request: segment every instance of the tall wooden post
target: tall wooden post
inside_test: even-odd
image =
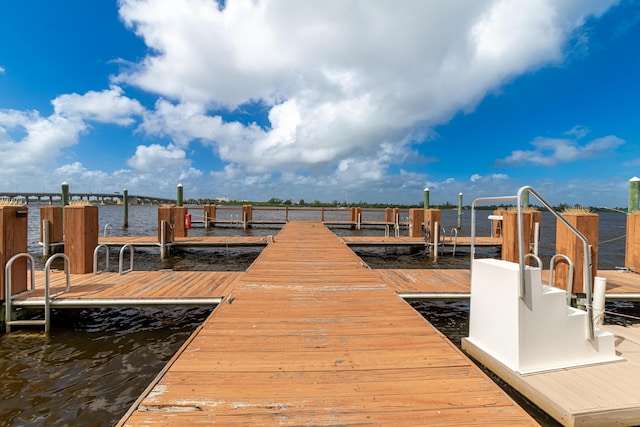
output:
[[[640,212],[637,211],[626,216],[626,236],[625,259],[625,267],[633,271],[640,271]]]
[[[0,299],[5,300],[5,274],[6,264],[14,255],[27,252],[28,218],[28,210],[26,206],[0,206],[0,266],[2,270],[0,276]],[[21,257],[14,262],[11,269],[12,281],[11,294],[27,291],[27,258]]]
[[[171,229],[174,224],[175,220],[174,207],[173,205],[162,205],[158,207],[158,242],[162,243],[163,241],[168,243],[172,242],[172,233]],[[166,221],[165,235],[163,240],[162,233],[162,227],[161,225],[162,221]]]
[[[95,249],[98,244],[98,207],[89,205],[69,205],[64,208],[64,231],[65,253],[69,259],[70,269],[70,273],[77,274],[84,274],[93,272],[93,254]]]
[[[49,243],[56,243],[63,242],[63,207],[61,206],[45,205],[47,206],[41,206],[40,211],[40,241],[45,243],[44,229],[42,224],[45,220],[49,222]]]
[[[216,206],[214,205],[206,205],[204,208],[205,211],[207,215],[207,219],[210,221],[215,221],[216,217]]]
[[[177,192],[176,196],[177,194],[176,206],[180,207],[183,206],[183,196],[184,194],[183,189],[183,185],[180,183],[179,183],[176,190]]]
[[[385,211],[385,222],[388,223],[395,223],[395,219],[393,216],[393,209],[391,208],[386,208]]]
[[[519,261],[519,248],[518,225],[518,216],[516,211],[502,211],[502,242],[501,259],[507,261],[518,263]],[[523,212],[523,233],[524,255],[530,253],[531,233],[531,214],[527,212]]]
[[[430,208],[429,197],[429,188],[425,188],[423,192],[423,196],[424,200],[423,205],[425,211]]]
[[[492,219],[492,227],[491,236],[494,237],[502,237],[502,229],[503,225],[502,220],[498,219],[494,219],[493,221]],[[505,209],[497,209],[495,210],[494,210],[492,215],[495,217],[504,217],[504,213],[508,211]]]
[[[459,194],[458,200],[458,204],[457,223],[457,228],[460,229],[461,229],[462,206],[463,202],[463,194],[461,191]]]
[[[123,226],[124,228],[128,228],[128,190],[124,188],[123,193],[123,212],[124,216],[123,221]]]
[[[429,230],[429,243],[434,243],[434,238],[436,231],[436,226],[440,227],[441,221],[441,213],[439,209],[429,209],[425,211],[424,224],[425,228]]]
[[[173,212],[175,220],[174,225],[174,237],[188,237],[188,231],[185,226],[185,218],[188,211],[188,207],[184,206],[177,206],[173,208]]]
[[[638,211],[639,206],[640,194],[640,178],[634,176],[629,182],[628,205],[628,213],[630,214]]]
[[[422,231],[424,220],[424,209],[409,209],[409,222],[408,237],[422,237]]]
[[[573,293],[585,293],[585,286],[592,286],[592,283],[588,284],[584,284],[584,253],[582,241],[558,219],[556,231],[556,253],[568,256],[574,264]],[[563,213],[562,216],[572,225],[585,236],[592,247],[592,280],[595,276],[597,271],[598,235],[598,226],[599,218],[597,214],[593,213]],[[560,288],[567,289],[568,277],[568,264],[559,262],[555,270],[556,271],[555,286]]]

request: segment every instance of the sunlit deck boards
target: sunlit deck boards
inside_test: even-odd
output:
[[[247,271],[236,279],[227,302],[220,305],[180,351],[165,371],[121,421],[125,425],[181,425],[188,424],[236,426],[269,425],[458,425],[462,424],[509,425],[535,425],[534,421],[457,349],[407,304],[334,235],[319,222],[290,222]]]
[[[375,272],[385,284],[405,299],[445,299],[450,300],[470,298],[470,271],[467,269],[376,269]]]
[[[257,247],[266,246],[272,237],[269,236],[191,236],[187,237],[175,237],[173,242],[167,242],[167,246],[176,247]],[[111,236],[109,237],[99,237],[99,243],[114,246],[121,246],[128,244],[134,246],[154,246],[159,247],[160,245],[156,236]]]
[[[383,236],[344,236],[342,238],[345,243],[350,246],[414,246],[418,247],[427,245],[423,237],[409,237],[405,236],[395,237],[391,236],[387,237]],[[502,238],[482,237],[477,237],[474,244],[479,247],[501,247],[502,243]],[[453,246],[455,241],[456,247],[468,247],[471,243],[471,238],[461,236],[454,240],[448,236],[440,242],[442,246]]]
[[[241,273],[233,272],[135,271],[120,275],[116,273],[86,274],[72,274],[70,291],[52,298],[52,307],[86,307],[168,305],[214,305],[227,295],[229,286]],[[41,306],[44,292],[42,284],[44,280],[42,271],[36,273],[36,282],[40,284],[33,293],[21,295],[13,301],[15,306]],[[66,282],[64,272],[52,272],[51,294],[56,294],[64,290]]]
[[[616,335],[616,353],[623,357],[624,361],[571,368],[525,375],[520,375],[508,369],[495,359],[473,345],[468,346],[468,351],[482,363],[542,409],[566,426],[607,426],[640,425],[640,385],[638,381],[640,377],[640,327],[636,325],[632,327],[614,326],[603,326]]]

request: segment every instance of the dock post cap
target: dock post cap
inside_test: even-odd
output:
[[[461,192],[460,191],[459,196],[462,196],[464,194]]]
[[[633,182],[640,181],[640,178],[636,176],[635,176],[628,181]]]
[[[63,185],[70,185],[65,181],[64,181],[60,184]]]
[[[430,188],[426,187],[425,186],[424,191],[429,191],[429,189]]]
[[[182,187],[184,186],[180,183],[176,186],[178,187]]]

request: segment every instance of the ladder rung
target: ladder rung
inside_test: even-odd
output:
[[[14,320],[7,322],[7,324],[13,326],[13,325],[22,326],[35,326],[46,325],[46,321],[44,320]]]

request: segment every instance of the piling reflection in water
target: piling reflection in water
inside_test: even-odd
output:
[[[51,335],[46,336],[38,332],[20,332],[0,336],[0,418],[6,426],[51,425],[110,426],[115,424],[190,334],[209,314],[210,310],[177,308],[173,309],[113,309],[54,312]],[[170,259],[161,261],[157,250],[136,250],[134,269],[139,270],[165,269],[192,270],[244,271],[261,252],[258,248],[242,249],[192,249],[176,251]],[[455,258],[445,255],[434,261],[425,257],[425,252],[399,248],[363,248],[356,251],[372,268],[469,268],[469,254],[459,250]],[[439,303],[416,303],[415,307],[457,345],[468,332],[468,302]],[[101,205],[99,213],[100,229],[110,222],[116,235],[156,235],[157,206],[135,206],[129,206],[129,228],[122,229],[122,207]],[[610,269],[624,264],[624,214],[602,213],[600,223],[600,238],[604,243],[600,247],[599,268]],[[40,254],[37,206],[29,206],[29,252],[43,264]],[[276,234],[278,229],[255,227],[248,230],[227,227],[192,231],[214,235],[263,235]],[[352,230],[348,228],[337,228],[336,234],[383,235],[382,229]],[[442,211],[442,222],[447,231],[457,223],[457,211]],[[616,302],[610,309],[638,315],[638,304]],[[540,251],[547,264],[553,248],[553,239],[543,237]],[[555,236],[555,221],[546,221],[543,215],[542,234]],[[489,221],[479,218],[479,234],[488,235]],[[461,235],[469,235],[469,217],[463,214]],[[606,321],[615,321],[610,315]]]

